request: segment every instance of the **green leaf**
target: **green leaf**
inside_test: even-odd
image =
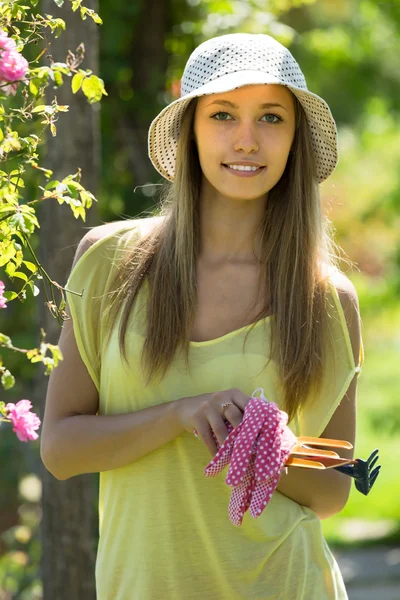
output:
[[[10,179],[11,183],[20,187],[25,187],[25,185],[24,180],[20,177],[11,177]]]
[[[51,65],[52,70],[59,71],[64,74],[68,75],[70,74],[70,70],[67,65],[68,64],[60,62],[56,62]]]
[[[85,208],[90,208],[92,205],[93,200],[97,202],[97,200],[92,193],[91,193],[86,190],[81,190],[80,193],[82,204]]]
[[[39,91],[37,84],[38,80],[37,78],[30,80],[29,85],[30,92],[35,96],[37,96]]]
[[[2,375],[1,380],[1,382],[5,390],[12,388],[15,384],[15,379],[9,370],[5,370]]]
[[[23,233],[28,234],[33,233],[34,229],[34,222],[32,219],[32,215],[20,213],[16,213],[11,217],[9,222],[11,226],[19,228]]]
[[[91,104],[97,102],[101,100],[103,94],[108,95],[104,88],[104,84],[103,80],[94,75],[92,75],[84,80],[82,84],[82,90],[85,95],[88,99]]]
[[[45,105],[39,105],[35,107],[34,107],[31,112],[34,113],[40,113],[47,112],[46,109],[47,108],[49,108]]]
[[[43,357],[41,356],[43,355],[39,354],[35,356],[33,356],[30,360],[30,362],[33,363],[41,362]]]
[[[101,18],[98,14],[93,11],[93,13],[90,13],[90,15],[95,23],[98,24],[102,25],[103,23],[102,19]]]
[[[22,272],[14,272],[14,273],[13,277],[17,277],[24,280],[26,283],[28,280],[28,278],[26,274]]]
[[[63,77],[60,71],[55,71],[54,73],[54,77],[55,87],[61,87],[63,83]]]
[[[57,180],[50,180],[45,186],[43,189],[46,190],[51,190],[55,188],[60,182]]]
[[[37,265],[29,261],[25,260],[24,259],[23,264],[33,273],[35,273],[36,272],[38,268]]]
[[[54,0],[54,1],[58,7],[62,7],[64,3],[64,0]]]
[[[15,299],[18,295],[16,292],[12,291],[8,291],[3,293],[3,296],[7,301],[11,301]],[[1,338],[1,333],[0,336]]]
[[[13,262],[10,261],[6,266],[5,271],[7,275],[11,278],[12,278],[15,272],[17,267],[16,266]]]
[[[72,92],[75,94],[81,87],[82,83],[86,76],[86,73],[83,71],[78,71],[80,72],[76,73],[72,79],[72,83],[71,84],[72,88]]]
[[[76,182],[70,181],[66,186],[70,196],[73,198],[77,199],[79,196],[79,192],[78,190],[79,186]]]
[[[4,334],[0,333],[0,344],[7,346],[12,346],[11,341],[10,337],[9,337]]]
[[[4,242],[0,243],[0,267],[3,266],[8,263],[10,259],[14,257],[16,253],[16,249],[13,242],[10,240],[5,240]]]
[[[18,136],[17,132],[8,132],[7,137],[3,140],[2,145],[2,149],[4,153],[8,153],[12,151],[19,151],[21,148],[21,144],[18,138]]]
[[[21,205],[20,208],[21,212],[23,215],[25,219],[25,221],[29,230],[33,232],[35,227],[41,228],[40,227],[40,225],[37,219],[36,214],[34,208],[26,205]]]

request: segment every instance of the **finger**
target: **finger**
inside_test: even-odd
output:
[[[213,410],[213,411],[209,413],[208,418],[210,426],[215,435],[217,439],[219,444],[222,445],[227,437],[228,437],[229,433],[223,419],[222,415]]]
[[[224,417],[233,427],[234,428],[236,427],[242,422],[243,418],[243,413],[241,409],[237,406],[233,404],[230,406],[225,410]]]
[[[212,430],[220,446],[222,446],[229,435],[242,421],[243,416],[240,410],[232,404],[223,413],[220,405],[212,407],[210,409],[207,416]]]
[[[198,436],[203,442],[206,446],[212,456],[215,456],[218,450],[216,443],[214,440],[211,429],[207,421],[196,426],[196,431],[197,429]]]
[[[230,391],[230,398],[231,399],[227,400],[232,402],[244,413],[246,407],[251,398],[251,397],[244,394],[241,390],[235,388],[231,390]]]

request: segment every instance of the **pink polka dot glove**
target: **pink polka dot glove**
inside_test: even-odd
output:
[[[297,438],[287,426],[288,414],[279,409],[275,403],[267,401],[262,388],[258,388],[252,395],[251,399],[246,406],[242,422],[235,428],[225,419],[229,434],[221,447],[213,432],[218,451],[205,470],[206,476],[213,477],[220,473],[229,463],[230,465],[225,482],[233,488],[231,495],[228,511],[231,522],[236,526],[240,526],[245,512],[250,508],[250,513],[253,518],[259,517],[265,508],[277,486],[282,471],[293,447],[297,442]],[[255,392],[261,390],[261,398],[254,397]]]

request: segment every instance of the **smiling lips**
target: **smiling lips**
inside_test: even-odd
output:
[[[255,171],[263,167],[250,166],[232,165],[225,165],[229,168],[240,171]]]
[[[224,166],[233,167],[237,167],[235,166],[242,167],[253,167],[262,168],[265,166],[258,163],[249,161],[236,161],[238,162],[228,163],[223,163]]]
[[[246,177],[250,177],[255,176],[259,174],[263,171],[265,167],[261,166],[257,166],[255,167],[250,165],[248,166],[232,164],[231,166],[223,164],[223,168],[227,169],[230,173],[239,176]]]

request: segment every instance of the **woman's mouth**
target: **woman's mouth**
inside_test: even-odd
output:
[[[225,170],[234,175],[236,175],[242,177],[253,177],[259,174],[263,171],[264,171],[266,167],[261,167],[254,169],[235,169],[228,166],[229,165],[222,164]]]

